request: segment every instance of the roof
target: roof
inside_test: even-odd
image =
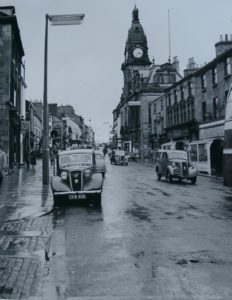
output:
[[[61,151],[57,154],[61,155],[76,154],[80,153],[83,154],[93,154],[94,150],[93,152],[93,149],[76,149],[72,150],[67,150]]]
[[[174,149],[172,150],[160,149],[157,151],[161,152],[165,152],[169,153],[173,152],[186,153],[186,151],[184,150],[176,150]]]

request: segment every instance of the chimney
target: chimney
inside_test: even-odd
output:
[[[229,49],[232,48],[232,36],[230,33],[230,40],[228,37],[229,35],[227,34],[225,34],[225,38],[223,41],[223,37],[224,36],[220,35],[220,41],[215,44],[216,56],[219,56],[220,55]]]
[[[179,61],[176,55],[174,58],[173,56],[172,68],[175,69],[179,74]]]

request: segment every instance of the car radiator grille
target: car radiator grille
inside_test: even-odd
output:
[[[72,172],[71,173],[71,179],[72,187],[73,191],[80,191],[81,189],[81,172],[79,171],[74,171]]]
[[[182,162],[182,172],[184,177],[187,177],[188,175],[188,166],[187,162]]]
[[[174,168],[173,173],[175,175],[180,175],[180,168],[178,167],[179,168]]]

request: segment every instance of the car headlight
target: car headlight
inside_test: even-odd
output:
[[[85,178],[86,177],[90,177],[91,173],[91,171],[89,170],[85,170],[84,173]]]
[[[67,180],[68,177],[68,173],[64,171],[62,171],[60,176],[62,180]]]

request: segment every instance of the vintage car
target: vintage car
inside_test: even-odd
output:
[[[192,184],[196,183],[198,171],[195,165],[192,164],[189,160],[188,152],[187,151],[177,150],[158,150],[156,154],[156,163],[155,168],[157,176],[158,181],[159,180],[163,177],[164,177],[170,181],[174,178],[178,178],[180,182],[183,178],[184,179],[190,180]]]
[[[99,207],[101,206],[101,196],[103,183],[103,179],[101,174],[97,172],[95,154],[93,150],[87,149],[79,149],[75,150],[70,150],[62,151],[58,153],[56,168],[55,167],[54,175],[51,180],[51,187],[53,195],[54,200],[54,204],[64,204],[71,200],[75,200],[77,202],[83,200],[95,205]]]
[[[114,150],[113,150],[111,154],[110,159],[111,164],[120,165],[128,165],[128,157],[126,155],[125,151],[121,150],[116,150],[118,149]]]
[[[101,173],[103,177],[105,177],[106,167],[105,159],[102,151],[100,150],[94,150],[95,153],[96,163],[97,172]]]

